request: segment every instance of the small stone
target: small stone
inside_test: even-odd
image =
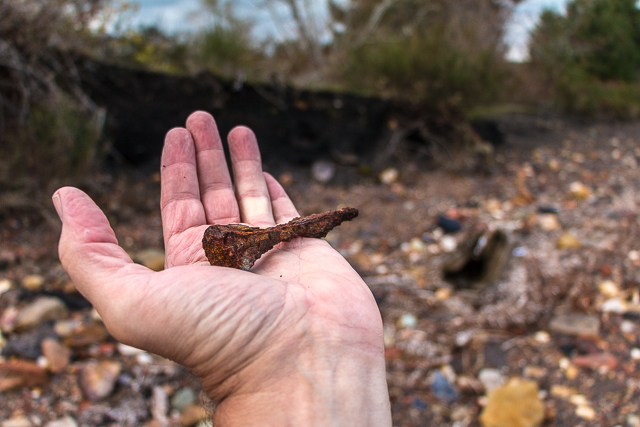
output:
[[[544,214],[538,216],[538,223],[542,229],[547,231],[551,231],[560,230],[561,226],[556,215],[552,214]]]
[[[635,332],[636,326],[634,322],[627,320],[623,320],[620,325],[620,331],[626,334]]]
[[[481,370],[478,374],[478,379],[483,385],[486,391],[489,392],[502,386],[505,382],[505,378],[503,374],[498,369],[486,368]]]
[[[597,286],[602,294],[607,297],[612,298],[618,295],[619,293],[619,289],[618,285],[614,282],[610,280],[607,280],[602,282]]]
[[[48,369],[53,373],[59,373],[65,370],[69,363],[71,355],[71,350],[53,338],[47,338],[42,341],[41,346],[42,353],[48,363]]]
[[[626,420],[627,424],[628,427],[640,427],[640,416],[633,414],[629,415],[628,415]]]
[[[93,361],[89,361],[82,366],[80,373],[80,384],[83,391],[89,400],[98,400],[106,397],[110,395],[114,389],[117,378],[121,371],[122,367],[120,363],[115,361],[104,360],[99,362]]]
[[[207,412],[204,408],[199,405],[192,404],[187,406],[181,411],[180,416],[180,422],[183,427],[187,427],[195,425],[201,421],[206,420],[209,416]]]
[[[517,379],[514,378],[505,385],[494,390],[489,393],[487,403],[480,416],[480,420],[483,427],[537,427],[541,425],[545,415],[545,411],[544,406],[538,394],[539,391],[536,382]]]
[[[444,287],[436,290],[434,293],[435,298],[439,301],[444,301],[448,300],[451,296],[453,291],[449,288]]]
[[[384,170],[380,174],[379,178],[382,183],[389,185],[394,183],[398,180],[399,176],[399,173],[397,169],[393,168],[388,168]]]
[[[630,351],[630,357],[634,360],[640,360],[640,348],[632,348]]]
[[[435,371],[432,377],[431,382],[431,389],[433,393],[439,401],[446,405],[450,405],[454,403],[459,399],[459,395],[457,391],[447,379],[440,371]]]
[[[44,427],[78,427],[77,423],[73,418],[69,416],[65,416],[65,417],[55,420],[49,422],[44,425]]]
[[[168,422],[167,415],[169,408],[169,404],[168,397],[167,393],[164,388],[159,386],[155,386],[152,390],[152,396],[150,404],[150,411],[153,419],[159,421],[161,425],[166,425]]]
[[[21,360],[13,360],[8,362],[0,363],[0,393],[12,389],[22,387],[33,387],[45,384],[49,381],[49,377],[43,368],[34,363]]]
[[[622,314],[628,311],[628,304],[620,298],[610,298],[602,303],[600,306],[600,311],[607,313],[613,313]]]
[[[554,316],[549,325],[549,329],[553,332],[569,335],[580,336],[599,336],[600,320],[597,316],[585,314],[559,314]]]
[[[0,425],[0,427],[32,427],[33,425],[31,421],[26,417],[22,415],[3,421]]]
[[[68,320],[63,320],[57,321],[54,325],[54,330],[59,337],[65,337],[71,334],[74,330],[82,325],[82,321],[78,319],[72,319]]]
[[[20,310],[15,321],[15,327],[18,329],[24,329],[32,327],[49,320],[57,320],[67,315],[67,308],[61,300],[55,297],[40,297]]]
[[[595,419],[596,414],[595,410],[591,407],[586,405],[580,405],[576,407],[576,409],[575,414],[581,418],[589,420],[591,420]]]
[[[601,352],[603,353],[598,353],[576,356],[573,357],[572,362],[575,366],[592,369],[604,369],[608,371],[616,368],[618,364],[617,358],[613,354],[605,352]]]
[[[320,183],[325,184],[329,182],[335,176],[336,170],[335,166],[332,162],[320,160],[313,163],[311,167],[311,174],[314,179]]]
[[[555,246],[559,249],[579,249],[582,245],[580,241],[577,236],[570,232],[565,232],[557,241]]]
[[[186,387],[179,390],[172,396],[171,401],[171,408],[176,410],[181,411],[186,407],[194,403],[197,397],[195,392],[192,388]]]
[[[426,250],[426,246],[424,242],[420,238],[414,237],[409,241],[409,245],[410,251],[416,252],[420,253],[425,251]]]
[[[139,251],[135,254],[134,259],[137,262],[152,270],[157,271],[161,271],[164,269],[165,259],[165,255],[164,251],[156,249],[150,248]]]
[[[565,398],[565,399],[575,394],[577,394],[577,390],[575,388],[569,387],[562,385],[555,384],[551,386],[550,392],[552,396],[556,397]]]
[[[148,365],[152,363],[153,363],[153,356],[146,352],[142,352],[144,353],[140,353],[135,356],[136,362],[141,365]]]
[[[460,231],[462,227],[460,222],[454,219],[452,219],[442,215],[439,215],[437,221],[437,226],[442,229],[445,233],[450,234],[454,234]]]
[[[570,188],[569,192],[571,197],[578,200],[584,200],[588,198],[592,194],[592,190],[581,182],[576,181],[570,184]]]
[[[109,335],[104,325],[97,323],[89,323],[91,324],[79,326],[75,329],[63,339],[63,343],[67,346],[73,348],[85,347],[91,345],[100,343],[106,340]]]
[[[117,346],[118,351],[121,355],[126,356],[134,356],[142,353],[146,353],[146,351],[139,349],[135,347],[129,346],[122,343],[118,343]]]
[[[11,280],[7,279],[0,279],[0,295],[1,295],[8,291],[13,287],[13,283]]]
[[[537,212],[541,214],[558,214],[558,208],[557,208],[553,206],[540,206],[537,208]]]
[[[446,235],[441,238],[440,242],[440,246],[443,252],[450,253],[455,251],[457,247],[457,241],[454,237]]]
[[[404,313],[398,320],[398,327],[403,328],[413,328],[415,327],[417,323],[417,319],[415,315],[408,313]]]
[[[551,337],[549,333],[545,331],[537,331],[534,336],[535,341],[542,344],[547,344],[551,341]]]
[[[39,291],[42,287],[45,281],[43,276],[33,274],[35,275],[28,275],[23,278],[22,283],[22,287],[30,291],[35,291],[33,292]]]

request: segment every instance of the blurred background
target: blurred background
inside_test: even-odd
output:
[[[87,192],[104,211],[120,243],[134,261],[160,271],[165,262],[159,204],[160,184],[159,161],[165,133],[198,109],[213,113],[223,138],[232,127],[243,123],[256,131],[265,169],[279,179],[302,215],[348,206],[359,208],[360,217],[335,229],[326,238],[351,264],[370,287],[383,317],[387,376],[395,426],[497,427],[640,426],[640,11],[637,0],[81,0],[0,0],[0,427],[208,426],[213,404],[199,396],[200,384],[179,365],[115,341],[59,264],[56,248],[60,225],[49,197],[60,185],[75,185]]]
[[[0,124],[2,140],[0,183],[14,185],[26,176],[42,175],[44,179],[81,173],[104,152],[105,125],[107,139],[122,136],[109,130],[110,108],[103,108],[110,100],[101,99],[80,69],[82,58],[120,67],[187,77],[208,72],[239,87],[244,83],[360,95],[397,101],[443,117],[457,116],[472,120],[505,112],[559,112],[635,119],[639,113],[638,72],[640,33],[636,3],[630,0],[600,1],[531,0],[525,1],[429,1],[355,0],[351,1],[259,0],[144,0],[136,3],[107,0],[5,0],[1,6],[0,42]],[[42,161],[53,156],[58,160],[54,171]],[[138,157],[150,154],[143,149]],[[102,97],[117,97],[103,92]]]

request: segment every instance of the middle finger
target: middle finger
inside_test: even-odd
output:
[[[254,226],[267,227],[275,225],[269,194],[262,170],[261,158],[255,134],[248,128],[240,126],[235,128],[229,133],[228,140],[236,192],[240,210],[240,215],[242,222]]]

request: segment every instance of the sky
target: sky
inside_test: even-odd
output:
[[[137,3],[139,8],[133,19],[133,24],[156,25],[170,32],[186,30],[193,28],[197,25],[200,0],[132,0],[132,3]],[[527,58],[527,47],[528,33],[534,26],[541,11],[546,8],[558,10],[563,10],[567,0],[525,0],[517,6],[513,17],[507,26],[506,40],[510,47],[508,55],[509,60],[520,61]],[[273,24],[268,13],[257,9],[255,5],[255,0],[239,0],[237,6],[240,16],[249,16],[256,22],[256,35],[266,35],[283,36],[282,29]],[[320,8],[317,13],[321,16],[327,14]],[[320,5],[325,2],[313,2]]]

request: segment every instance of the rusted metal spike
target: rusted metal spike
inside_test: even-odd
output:
[[[262,228],[252,227],[240,224],[214,225],[208,227],[204,234],[203,241],[203,246],[206,255],[211,265],[231,267],[247,271],[252,267],[256,260],[279,243],[287,242],[297,237],[323,238],[330,231],[345,221],[351,220],[358,215],[358,210],[354,208],[345,208],[338,210],[296,218],[287,223],[268,228]]]

